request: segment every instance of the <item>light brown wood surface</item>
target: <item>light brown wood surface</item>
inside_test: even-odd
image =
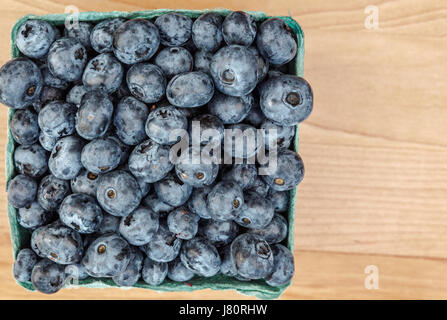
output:
[[[55,0],[0,0],[0,64],[9,60],[11,27],[18,18],[28,13],[42,14],[64,12],[65,5],[74,4],[82,11],[137,10],[159,8],[176,8],[197,9],[223,7],[234,9],[264,11],[272,15],[292,15],[301,25],[305,34],[305,77],[312,84],[314,92],[314,113],[300,128],[300,152],[306,164],[306,177],[299,187],[295,222],[296,272],[292,285],[284,294],[281,299],[447,299],[447,2],[435,0],[358,1],[292,0],[261,1],[147,0],[106,1],[98,0],[69,1]],[[2,105],[0,109],[0,157],[1,169],[0,198],[0,298],[25,299],[241,299],[248,298],[233,291],[218,291],[204,290],[191,293],[155,293],[147,290],[91,289],[71,289],[49,296],[29,292],[16,285],[11,275],[12,260],[9,229],[7,221],[4,169],[4,153],[6,137],[7,111]],[[365,268],[373,264],[379,269],[379,290],[365,290]],[[367,16],[364,11],[369,4],[379,8],[379,30],[366,30],[364,23]]]

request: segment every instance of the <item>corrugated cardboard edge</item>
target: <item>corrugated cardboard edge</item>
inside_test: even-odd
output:
[[[161,292],[170,291],[191,291],[204,289],[225,290],[235,290],[243,294],[257,297],[261,299],[274,299],[279,297],[291,283],[280,287],[270,287],[263,281],[253,281],[245,282],[221,275],[210,278],[193,278],[189,284],[166,281],[161,286],[152,286],[140,281],[134,287],[149,289]],[[164,9],[128,12],[79,12],[79,21],[97,21],[105,19],[119,17],[128,19],[139,18],[153,18],[168,12],[180,12],[194,19],[205,12],[215,12],[225,16],[229,14],[231,10],[221,8],[209,10],[176,10]],[[13,247],[13,255],[15,258],[20,248],[29,247],[29,232],[19,225],[16,218],[16,209],[8,204],[7,209],[11,233],[11,239]],[[279,16],[296,34],[298,46],[297,54],[293,62],[291,72],[302,77],[304,68],[304,35],[298,23],[290,16]],[[27,15],[19,19],[13,27],[11,34],[11,55],[14,59],[20,53],[15,45],[15,39],[18,28],[26,21],[32,19],[41,19],[55,25],[63,24],[68,14],[51,14],[47,15]],[[8,110],[8,138],[6,148],[6,177],[7,185],[14,175],[13,155],[15,144],[9,129],[9,123],[14,113],[13,109]],[[297,192],[296,188],[290,191],[290,204],[288,212],[289,229],[288,234],[288,247],[293,253],[294,247],[294,229],[296,198]],[[79,286],[93,288],[117,287],[111,279],[100,279],[90,278],[79,282]],[[257,21],[266,19],[271,17],[262,12],[249,12]],[[298,152],[299,140],[299,126],[297,126],[293,146],[295,151]],[[34,291],[33,285],[29,282],[17,282],[28,290]],[[78,286],[68,286],[72,288]]]

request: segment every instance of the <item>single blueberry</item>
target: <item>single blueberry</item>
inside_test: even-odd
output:
[[[194,71],[180,74],[173,77],[169,82],[166,89],[166,95],[169,102],[174,106],[186,108],[190,108],[202,106],[208,103],[214,95],[214,85],[212,80],[208,74],[200,71]]]
[[[244,197],[242,189],[236,182],[232,181],[221,181],[215,185],[207,197],[207,204],[208,212],[212,219],[219,221],[226,221],[233,220],[237,216],[239,212],[242,208],[244,203]]]
[[[167,218],[167,224],[170,231],[175,234],[179,238],[184,240],[188,240],[193,238],[197,234],[198,228],[198,223],[201,218],[197,215],[189,211],[182,207],[180,207],[170,212]]]
[[[119,229],[120,234],[131,244],[137,246],[141,246],[149,243],[158,230],[159,224],[159,220],[158,215],[151,210],[147,208],[143,207],[139,207],[134,211],[127,216],[122,218],[120,222]]]
[[[166,106],[160,107],[149,113],[145,126],[145,130],[148,137],[159,144],[166,145],[171,145],[176,143],[184,136],[177,136],[176,131],[180,134],[185,132],[188,127],[188,123],[187,119],[183,113],[175,107],[170,105]]]
[[[30,60],[25,58],[17,58],[9,61],[0,68],[0,102],[9,107],[17,109],[22,109],[33,104],[39,99],[43,84],[42,73],[36,64]]]
[[[208,109],[210,114],[217,116],[224,124],[233,124],[238,123],[242,121],[249,115],[251,110],[254,103],[254,99],[251,94],[244,96],[239,97],[235,97],[216,92],[216,93],[208,104]]]
[[[136,146],[130,155],[128,163],[129,169],[135,177],[149,183],[153,183],[163,179],[174,166],[169,159],[169,154],[170,150],[169,147],[161,145],[149,139]]]
[[[120,164],[121,156],[121,150],[118,144],[111,139],[105,138],[101,138],[93,140],[84,146],[81,153],[81,160],[82,164],[87,170],[96,174],[101,174],[109,172],[113,170]]]
[[[235,220],[238,224],[244,227],[252,229],[259,229],[264,228],[271,222],[274,215],[274,208],[272,204],[269,199],[266,199],[257,193],[252,191],[244,193],[244,205],[242,209],[238,214]]]
[[[12,179],[8,184],[7,189],[7,196],[9,204],[16,208],[21,208],[25,207],[33,202],[36,196],[37,190],[37,184],[35,180],[30,177],[23,174],[19,174]]]
[[[45,56],[48,52],[50,46],[55,39],[55,35],[53,27],[47,22],[42,20],[28,20],[21,25],[17,31],[16,39],[15,42],[17,46],[21,53],[28,57],[33,58],[41,58]]]
[[[160,262],[167,262],[171,261],[175,259],[179,253],[180,249],[182,245],[182,240],[172,233],[164,223],[160,223],[159,228],[157,232],[149,243],[140,248],[146,253],[147,257],[155,261]]]
[[[14,165],[16,170],[21,174],[25,174],[33,178],[39,178],[43,176],[48,169],[47,160],[47,151],[38,144],[34,144],[27,146],[22,145],[16,148],[14,152]]]
[[[129,173],[122,170],[116,170],[100,176],[98,183],[96,196],[99,203],[104,210],[110,214],[122,217],[128,215],[138,207],[142,198],[140,189],[137,180]]]
[[[255,192],[262,196],[262,197],[266,197],[270,189],[270,186],[260,177],[262,176],[257,176],[253,181],[253,182],[249,184],[246,188],[246,190]]]
[[[116,30],[113,35],[113,51],[115,55],[122,63],[129,64],[134,64],[140,62],[149,60],[156,52],[160,43],[160,35],[156,26],[149,21],[144,19],[132,19],[121,24]]]
[[[194,22],[192,26],[192,38],[196,47],[200,50],[208,52],[213,52],[217,50],[221,45],[223,39],[222,32],[222,24],[223,18],[219,15],[213,12],[207,12],[198,17]]]
[[[201,145],[220,146],[224,137],[224,126],[222,121],[218,117],[211,114],[205,114],[207,113],[193,117],[191,120],[191,124],[189,130],[190,137],[193,139],[194,138],[193,134],[197,134],[199,137]],[[192,128],[196,124],[199,126],[200,130],[193,133]]]
[[[235,11],[227,15],[223,22],[222,27],[222,34],[225,41],[228,45],[233,45],[233,44],[246,46],[250,46],[253,42],[256,36],[257,28],[256,23],[251,15],[245,12],[241,11]]]
[[[146,137],[145,126],[149,113],[148,107],[142,102],[131,96],[126,96],[117,104],[114,116],[113,123],[115,127],[116,133],[121,141],[128,145],[136,145],[142,142]]]
[[[59,138],[73,134],[75,130],[75,124],[76,108],[73,104],[69,103],[59,100],[50,102],[39,112],[38,119],[39,126],[42,131],[43,132],[50,137]]]
[[[165,279],[168,272],[168,264],[165,262],[158,262],[154,261],[147,257],[144,260],[141,274],[143,281],[150,285],[157,286],[161,284]]]
[[[257,235],[249,233],[245,233],[238,236],[231,244],[231,259],[235,268],[237,273],[244,278],[253,279],[259,279],[264,278],[270,274],[274,267],[274,259],[272,250],[267,242],[261,237]]]
[[[110,93],[116,91],[119,87],[122,81],[124,72],[123,68],[120,62],[116,59],[112,53],[102,53],[90,60],[84,70],[82,81],[87,90],[96,89],[102,89]]]
[[[290,250],[283,246],[279,244],[272,245],[272,250],[274,258],[274,266],[271,274],[268,275],[265,279],[267,284],[275,287],[282,286],[290,282],[294,274],[295,267],[294,264],[294,257]]]
[[[81,193],[74,193],[65,198],[58,209],[60,219],[63,223],[80,233],[84,234],[88,233],[92,233],[98,230],[103,218],[103,213],[95,198],[89,195]]]
[[[82,193],[87,194],[91,196],[96,197],[96,193],[98,178],[99,178],[98,174],[82,169],[76,177],[70,181],[71,188],[74,194],[75,193]]]
[[[248,233],[256,234],[262,237],[266,241],[270,244],[281,243],[287,236],[288,225],[286,219],[282,216],[276,213],[269,224],[263,228],[257,229],[248,229]]]
[[[189,198],[191,194],[192,190],[192,186],[182,182],[183,181],[179,180],[176,174],[171,172],[163,179],[154,183],[154,188],[160,200],[172,206],[177,207],[183,205]]]
[[[112,52],[113,38],[114,33],[118,28],[120,26],[126,21],[120,18],[113,18],[111,19],[107,19],[102,21],[95,25],[91,31],[90,36],[90,43],[92,47],[95,51],[99,53]]]
[[[185,266],[179,257],[174,260],[168,263],[168,268],[167,277],[171,280],[177,282],[183,282],[191,280],[194,276],[193,272],[187,268]]]
[[[183,263],[187,269],[191,270],[193,273],[203,277],[211,277],[217,274],[220,270],[221,260],[217,250],[208,240],[202,237],[197,237],[187,241],[183,245],[180,254],[180,258]]]
[[[254,54],[246,47],[238,45],[229,45],[218,50],[213,57],[210,67],[210,73],[216,87],[222,93],[232,96],[243,96],[251,93],[256,86],[257,82],[257,60]]]
[[[300,77],[292,75],[283,75],[274,78],[270,78],[261,85],[259,89],[260,97],[260,106],[266,117],[282,126],[293,126],[305,120],[310,114],[313,108],[313,94],[312,89],[307,81]]]
[[[47,224],[54,218],[53,213],[45,210],[41,207],[37,201],[35,201],[29,204],[24,207],[17,210],[17,222],[23,227],[29,229],[34,229]]]
[[[265,77],[266,77],[269,70],[269,62],[260,54],[258,49],[254,46],[251,46],[247,48],[255,55],[257,62],[257,80],[259,84]]]
[[[55,41],[50,47],[47,58],[47,64],[50,71],[55,77],[68,81],[76,81],[80,79],[85,66],[87,62],[87,54],[86,49],[76,38],[62,38]]]
[[[256,165],[252,164],[234,164],[229,170],[223,173],[222,180],[236,181],[243,190],[247,188],[253,184],[257,176],[257,170]]]
[[[58,220],[50,224],[40,227],[33,231],[31,238],[31,247],[40,257],[47,258],[59,264],[65,265],[79,262],[83,254],[83,242],[79,233],[63,224],[62,222]]]
[[[64,29],[64,33],[65,37],[67,37],[76,38],[87,50],[91,48],[90,38],[91,32],[93,28],[93,24],[89,23],[90,22],[77,21],[77,23],[74,23],[70,25]]]
[[[131,246],[131,257],[129,263],[124,271],[118,275],[112,277],[114,283],[118,285],[118,286],[131,287],[136,284],[140,277],[140,272],[142,268],[144,258],[142,252],[138,248]]]
[[[37,255],[30,249],[26,248],[19,251],[17,255],[16,259],[13,265],[13,275],[16,281],[22,282],[26,282],[31,280],[32,271],[35,265],[39,259]]]
[[[84,280],[88,278],[89,276],[84,267],[79,263],[74,263],[76,264],[72,264],[65,267],[65,272],[67,279],[68,280],[65,280],[70,282],[72,279],[74,282],[78,280]]]
[[[226,247],[221,248],[219,253],[220,253],[222,263],[221,264],[220,272],[225,275],[227,276],[234,277],[237,275],[237,272],[231,258],[231,245],[224,246]]]
[[[260,129],[265,130],[265,146],[266,150],[288,149],[290,146],[294,136],[295,136],[296,126],[281,126],[270,120],[266,119],[261,125]],[[270,138],[269,132],[273,132],[276,131],[276,139]],[[272,143],[272,145],[269,144]]]
[[[272,64],[281,65],[290,62],[295,56],[297,52],[297,41],[291,30],[284,21],[278,18],[271,18],[264,21],[259,28],[256,43],[259,50],[263,57]]]
[[[184,44],[190,39],[192,30],[191,32],[193,22],[190,18],[182,14],[171,12],[160,16],[155,20],[155,24],[159,30],[161,40],[161,44],[167,46],[179,46]]]
[[[37,193],[37,200],[42,208],[48,211],[54,211],[58,209],[60,204],[63,200],[70,192],[70,186],[68,181],[57,178],[51,174],[44,177],[40,182]]]
[[[58,292],[62,288],[65,283],[66,276],[65,273],[65,266],[55,263],[47,259],[42,259],[34,265],[31,275],[31,281],[35,289],[42,293],[47,294],[52,294]]]
[[[154,62],[163,72],[167,79],[179,74],[184,72],[193,71],[193,58],[189,51],[182,47],[166,47],[159,52],[155,57]]]
[[[56,177],[60,179],[66,180],[70,180],[75,178],[79,173],[83,166],[81,160],[81,153],[83,146],[83,141],[79,137],[75,136],[68,136],[62,138],[57,141],[53,149],[49,158],[48,165],[50,172]]]
[[[127,72],[126,79],[127,84],[130,91],[136,98],[146,103],[154,103],[160,101],[165,94],[166,86],[166,79],[161,68],[155,65],[147,63],[139,63],[131,66]]]
[[[239,233],[239,227],[235,222],[231,221],[224,221],[222,222],[211,219],[205,220],[200,224],[199,233],[202,236],[206,238],[216,247],[221,247],[231,243],[236,237]]]

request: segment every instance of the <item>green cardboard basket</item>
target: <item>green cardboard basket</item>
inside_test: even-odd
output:
[[[203,289],[226,290],[236,290],[243,294],[257,297],[263,299],[274,299],[280,296],[290,284],[279,287],[272,287],[266,284],[263,280],[244,282],[222,275],[217,275],[210,278],[194,278],[187,283],[174,282],[167,279],[159,286],[151,286],[141,280],[133,287],[149,289],[161,292],[166,291],[190,291]],[[195,18],[206,12],[215,12],[224,16],[232,12],[226,9],[202,10],[177,10],[160,9],[129,12],[85,12],[79,13],[79,21],[97,21],[118,17],[127,19],[142,18],[151,19],[169,12],[177,12]],[[29,247],[30,232],[18,224],[16,217],[16,209],[8,204],[7,208],[10,227],[14,258],[20,249]],[[297,54],[294,60],[289,64],[290,72],[302,77],[303,71],[304,45],[304,37],[301,27],[293,18],[286,16],[279,16],[296,34],[298,46]],[[16,34],[19,27],[26,21],[32,19],[44,20],[53,25],[63,25],[68,14],[50,14],[46,15],[27,15],[19,19],[13,27],[11,35],[11,54],[13,58],[19,57],[19,51],[15,43]],[[287,241],[288,248],[293,252],[294,244],[294,216],[296,196],[296,188],[290,191],[290,203],[287,215],[289,226]],[[8,137],[6,149],[6,172],[7,184],[15,175],[13,156],[16,145],[8,128]],[[79,281],[78,285],[84,287],[97,288],[118,287],[110,278],[89,278]],[[271,17],[262,12],[249,12],[257,22]],[[298,151],[299,136],[297,127],[293,147],[295,151]],[[22,286],[31,291],[35,290],[30,282],[17,282]],[[8,118],[8,125],[14,113],[14,109],[9,109]],[[72,284],[67,287],[76,287]]]

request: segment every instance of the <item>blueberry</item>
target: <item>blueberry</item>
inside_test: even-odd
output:
[[[83,85],[74,85],[67,94],[66,97],[66,102],[68,102],[74,104],[78,108],[80,107],[82,98],[85,94],[86,92],[91,91]]]
[[[231,245],[228,245],[220,249],[221,262],[221,266],[220,271],[224,275],[233,277],[237,275],[237,272],[231,258]]]
[[[148,107],[142,102],[130,96],[123,97],[116,107],[113,121],[116,131],[116,133],[121,141],[128,145],[135,145],[141,143],[146,137],[145,126],[149,113]]]
[[[86,49],[90,49],[91,47],[90,38],[91,32],[93,28],[93,24],[92,24],[88,22],[84,22],[78,21],[77,23],[65,28],[64,33],[65,37],[69,37],[76,38]]]
[[[180,74],[173,77],[169,82],[166,89],[166,95],[169,102],[174,106],[186,108],[190,108],[202,106],[208,103],[211,99],[214,93],[214,85],[212,80],[208,74],[200,71],[194,71]]]
[[[264,228],[271,222],[274,215],[274,208],[272,204],[269,199],[266,199],[257,193],[252,191],[244,193],[244,205],[242,209],[235,220],[238,224],[244,227],[252,229],[259,229]]]
[[[39,99],[43,84],[42,76],[40,70],[36,64],[25,58],[17,58],[7,62],[7,63],[0,68],[0,102],[9,107],[18,109],[22,109],[31,105]]]
[[[166,80],[162,70],[158,66],[147,63],[140,63],[132,65],[128,71],[126,77],[126,81],[129,89],[133,96],[146,103],[154,103],[160,101],[165,94],[166,86]]]
[[[38,118],[38,122],[41,130],[47,135],[51,137],[58,138],[70,135],[74,133],[75,129],[75,122],[76,108],[73,104],[69,103],[59,100],[48,103],[39,113]]]
[[[256,229],[250,229],[246,232],[256,234],[262,237],[266,241],[270,244],[281,243],[287,236],[288,225],[286,219],[282,216],[278,214],[275,214],[272,219],[270,223],[266,226],[262,228]]]
[[[174,260],[168,263],[168,270],[167,275],[170,280],[177,282],[183,282],[191,280],[194,276],[194,274],[191,270],[187,269],[179,257]]]
[[[253,42],[256,36],[257,28],[256,23],[253,19],[251,15],[245,12],[241,11],[236,11],[229,14],[224,20],[222,26],[222,34],[225,41],[228,45],[233,45],[233,44],[245,46],[250,46]]]
[[[261,237],[254,234],[246,233],[238,236],[231,244],[231,259],[238,275],[250,279],[260,279],[265,277],[272,272],[274,265],[274,259],[272,250],[267,242]]]
[[[259,90],[260,94],[260,106],[266,117],[280,125],[285,126],[292,126],[306,119],[312,111],[313,105],[313,96],[312,89],[306,80],[300,77],[292,75],[284,75],[273,78],[270,78],[261,85]]]
[[[155,24],[160,32],[161,44],[167,46],[179,46],[184,44],[190,39],[192,30],[191,32],[193,22],[190,18],[184,15],[177,13],[172,12],[160,16],[155,20]]]
[[[142,252],[137,248],[131,246],[131,258],[128,265],[124,271],[118,275],[112,277],[114,283],[120,286],[130,287],[134,285],[139,280],[144,258]]]
[[[136,179],[139,185],[141,191],[142,197],[145,197],[149,193],[151,189],[151,185],[150,183],[146,183],[143,179],[138,179],[138,178]]]
[[[102,208],[107,212],[113,215],[122,217],[128,215],[137,208],[142,198],[140,189],[137,180],[129,173],[122,170],[116,170],[101,176],[98,182],[97,189],[97,199]]]
[[[17,46],[21,53],[28,57],[33,58],[41,58],[45,56],[48,52],[50,46],[55,39],[55,35],[54,30],[50,24],[45,21],[41,20],[28,20],[20,26],[17,32],[16,39],[15,41]]]
[[[287,211],[289,207],[289,192],[285,191],[277,191],[273,189],[270,189],[268,193],[268,199],[270,199],[274,207],[276,213],[277,212],[282,213]]]
[[[202,114],[191,119],[192,124],[195,120],[200,126],[200,132],[198,132],[200,139],[200,144],[205,145],[219,146],[224,138],[224,126],[222,121],[217,117],[211,114]],[[193,137],[191,130],[190,126],[190,137]]]
[[[129,169],[135,177],[149,183],[153,183],[164,178],[173,167],[174,166],[169,159],[169,154],[170,150],[168,146],[163,146],[149,139],[136,146],[129,157],[128,166],[129,164]]]
[[[42,78],[43,77],[44,86],[48,86],[56,88],[63,90],[65,90],[68,88],[69,84],[68,82],[55,76],[51,73],[46,65],[45,65],[41,67]]]
[[[145,125],[145,129],[147,136],[154,141],[160,144],[167,145],[171,145],[177,143],[180,139],[172,131],[179,130],[186,130],[188,126],[188,122],[185,116],[181,111],[171,105],[166,106],[160,107],[150,112]]]
[[[168,204],[172,206],[177,207],[183,205],[189,198],[191,194],[193,187],[179,180],[175,173],[170,173],[163,179],[154,183],[154,187],[159,199]]]
[[[211,216],[208,210],[207,203],[207,197],[210,191],[212,190],[213,186],[206,186],[202,188],[194,188],[192,193],[187,203],[187,205],[190,211],[196,214],[202,218],[203,219],[211,219]]]
[[[88,278],[89,276],[84,267],[79,263],[74,263],[76,264],[72,264],[65,267],[65,275],[67,276],[67,280],[71,280],[71,279],[75,281],[78,280],[84,280]]]
[[[216,157],[209,155],[209,158],[204,158],[200,149],[191,147],[181,153],[178,162],[175,166],[175,170],[178,178],[183,182],[191,186],[199,188],[210,185],[215,181],[218,174],[219,168]]]
[[[102,21],[95,25],[91,31],[90,36],[90,43],[93,49],[99,53],[112,52],[113,38],[114,33],[118,28],[118,27],[122,25],[125,20],[120,18],[112,18],[114,19],[109,19]]]
[[[259,27],[257,39],[257,47],[264,58],[272,64],[281,65],[290,62],[295,56],[297,52],[297,42],[291,30],[284,21],[278,18],[271,18],[264,21]]]
[[[96,193],[98,178],[99,178],[97,174],[88,171],[84,169],[82,169],[77,176],[73,179],[72,179],[70,183],[73,193],[82,193],[87,194],[91,196],[96,197]]]
[[[210,65],[212,60],[213,54],[213,53],[201,50],[199,50],[194,53],[194,66],[193,70],[196,71],[201,71],[205,73],[210,74]]]
[[[90,60],[84,70],[83,74],[82,79],[84,86],[88,89],[102,89],[110,93],[111,93],[117,90],[122,82],[124,70],[120,62],[114,57],[112,53],[102,53]]]
[[[76,38],[62,38],[55,41],[50,47],[47,59],[47,64],[50,71],[55,77],[68,81],[76,81],[80,79],[85,66],[87,62],[87,54],[86,49]]]
[[[112,171],[119,165],[121,157],[121,150],[118,144],[112,140],[107,138],[98,138],[100,139],[95,139],[90,142],[83,147],[81,155],[81,160],[82,164],[87,170],[96,174],[101,174]]]
[[[60,179],[66,180],[70,180],[75,178],[79,173],[82,168],[81,157],[81,153],[83,146],[83,141],[79,138],[75,136],[68,136],[62,138],[57,141],[52,151],[48,162],[48,166],[51,173],[56,177]]]
[[[241,122],[245,118],[249,115],[251,110],[254,103],[253,96],[249,94],[245,96],[237,97],[230,96],[216,92],[212,99],[208,105],[208,109],[211,114],[216,116],[225,124],[233,124]]]
[[[207,197],[207,204],[208,212],[212,218],[218,221],[224,221],[233,220],[237,216],[238,212],[242,209],[244,202],[244,197],[242,189],[236,182],[232,181],[221,181],[215,185]]]
[[[163,283],[168,272],[168,264],[165,262],[158,262],[154,261],[147,257],[145,257],[143,265],[141,275],[143,280],[150,285],[157,286]]]
[[[257,176],[252,183],[249,184],[246,188],[247,190],[252,191],[257,193],[263,197],[266,197],[270,189],[270,186],[260,177],[262,176]]]
[[[14,162],[15,168],[19,173],[28,175],[33,178],[38,178],[44,175],[48,168],[47,161],[47,154],[46,150],[42,148],[39,144],[34,144],[29,146],[20,146],[15,149],[14,154]]]
[[[19,251],[13,266],[13,275],[16,281],[23,282],[30,281],[32,271],[34,266],[38,261],[38,256],[30,249],[26,248]]]
[[[33,103],[33,107],[36,112],[40,112],[46,104],[47,104],[52,101],[60,100],[64,100],[65,98],[65,91],[61,89],[56,88],[49,86],[43,86],[42,91],[41,89],[40,97]]]
[[[103,235],[110,233],[114,233],[118,234],[119,232],[119,227],[121,219],[121,218],[104,212],[102,221],[97,231],[96,230],[96,234]]]
[[[36,196],[37,188],[37,184],[35,180],[28,176],[21,174],[16,176],[8,183],[7,190],[8,195],[7,196],[9,204],[16,208],[22,208],[32,203]]]
[[[210,73],[218,90],[223,93],[232,96],[243,96],[249,94],[256,87],[257,81],[257,60],[254,54],[246,47],[238,45],[230,45],[222,48],[214,55],[210,67]]]
[[[62,222],[58,220],[50,224],[40,227],[33,231],[31,238],[31,247],[40,257],[47,258],[59,264],[70,264],[79,262],[83,253],[83,242],[79,233],[63,224]]]
[[[283,149],[278,152],[277,157],[277,164],[275,170],[270,170],[269,175],[263,175],[262,177],[267,184],[274,190],[279,191],[283,191],[290,190],[296,187],[302,180],[304,176],[304,167],[303,162],[300,156],[295,152],[287,149]]]
[[[281,126],[270,120],[266,119],[262,124],[260,128],[265,131],[265,146],[266,150],[270,150],[272,148],[272,150],[283,149],[288,149],[290,146],[294,136],[295,136],[296,126]],[[276,130],[276,139],[272,141],[272,146],[270,144],[269,132],[274,132],[271,130]]]
[[[113,110],[113,105],[107,93],[101,90],[93,90],[88,92],[82,97],[81,104],[77,112],[76,119],[76,131],[83,139],[91,140],[103,136],[106,132],[112,120]]]
[[[238,123],[227,126],[225,133],[226,136],[225,139],[231,139],[231,134],[235,139],[231,144],[231,152],[232,157],[240,159],[246,159],[254,157],[264,146],[265,139],[263,131],[258,130],[252,126],[247,124],[242,123]]]
[[[36,200],[22,208],[19,208],[17,212],[17,222],[25,228],[30,229],[34,229],[47,224],[54,218],[52,212],[47,211],[42,208]]]
[[[47,259],[43,259],[38,262],[34,265],[31,275],[31,281],[35,289],[42,293],[49,294],[55,293],[60,290],[63,286],[66,278],[65,273],[65,266],[57,264]]]
[[[193,70],[193,58],[189,51],[182,47],[166,47],[159,52],[155,58],[154,62],[163,72],[166,77],[169,78],[181,73],[191,71]]]
[[[217,250],[208,240],[202,237],[197,237],[187,241],[183,245],[180,254],[180,258],[183,263],[187,269],[191,270],[193,273],[203,277],[210,277],[215,275],[220,271],[221,260]]]
[[[151,210],[147,208],[143,207],[139,207],[134,211],[127,216],[122,218],[120,222],[119,229],[120,234],[131,244],[137,246],[141,246],[149,243],[157,231],[159,226],[159,220],[158,215]]]
[[[144,201],[144,205],[145,205],[160,216],[162,216],[166,214],[174,209],[174,207],[169,205],[165,203],[159,199],[155,192],[153,192],[146,196],[143,201]]]
[[[268,275],[265,279],[268,285],[276,287],[284,285],[290,282],[294,274],[294,257],[290,250],[283,246],[279,244],[272,245],[272,250],[274,258],[274,265],[272,273]]]
[[[231,243],[238,234],[239,232],[239,228],[237,224],[232,221],[224,221],[222,222],[211,219],[202,222],[199,231],[200,235],[208,239],[213,245],[217,247],[221,247]]]
[[[242,189],[246,189],[253,184],[257,176],[257,170],[256,165],[252,164],[234,164],[231,169],[223,174],[222,180],[226,180],[233,181],[239,184]]]
[[[103,217],[102,211],[95,198],[89,195],[80,193],[74,193],[65,198],[58,209],[60,219],[64,224],[82,234],[95,232],[99,227],[102,221]]]
[[[257,128],[261,125],[266,118],[261,109],[259,105],[259,103],[258,99],[254,99],[254,103],[249,113],[244,119],[246,122],[252,125]]]
[[[121,152],[120,161],[120,165],[125,165],[127,162],[129,155],[130,151],[130,147],[124,143],[119,139],[117,135],[112,134],[108,134],[107,137],[107,139],[109,139],[115,142],[120,148]]]
[[[146,253],[148,258],[158,262],[167,262],[171,261],[175,259],[179,253],[182,244],[182,240],[172,233],[164,223],[161,223],[157,232],[149,243],[140,248]]]
[[[193,238],[197,234],[198,228],[198,223],[201,218],[197,215],[189,211],[182,207],[180,207],[170,212],[167,218],[167,222],[169,230],[173,233],[179,238],[184,240],[188,240]]]
[[[116,57],[122,62],[126,64],[133,64],[135,63],[149,60],[156,52],[160,43],[160,35],[156,26],[149,21],[144,19],[132,19],[121,24],[114,33],[113,38],[113,51]]]
[[[69,182],[58,178],[50,174],[43,178],[40,183],[38,188],[37,195],[37,200],[42,208],[48,211],[53,211],[59,208],[60,204],[66,196],[70,193],[70,189]]]
[[[208,52],[213,52],[217,50],[221,45],[223,39],[222,32],[222,22],[223,20],[221,16],[213,12],[209,12],[203,14],[197,18],[194,22],[192,26],[192,38],[196,47],[200,50]]]
[[[258,50],[256,46],[251,46],[247,48],[255,55],[257,62],[257,79],[258,83],[260,82],[266,77],[269,70],[269,62],[262,57]]]
[[[130,262],[132,255],[131,247],[123,238],[116,234],[107,234],[97,238],[97,239],[90,244],[82,260],[82,264],[89,275],[93,277],[113,277],[118,275],[125,271]]]

